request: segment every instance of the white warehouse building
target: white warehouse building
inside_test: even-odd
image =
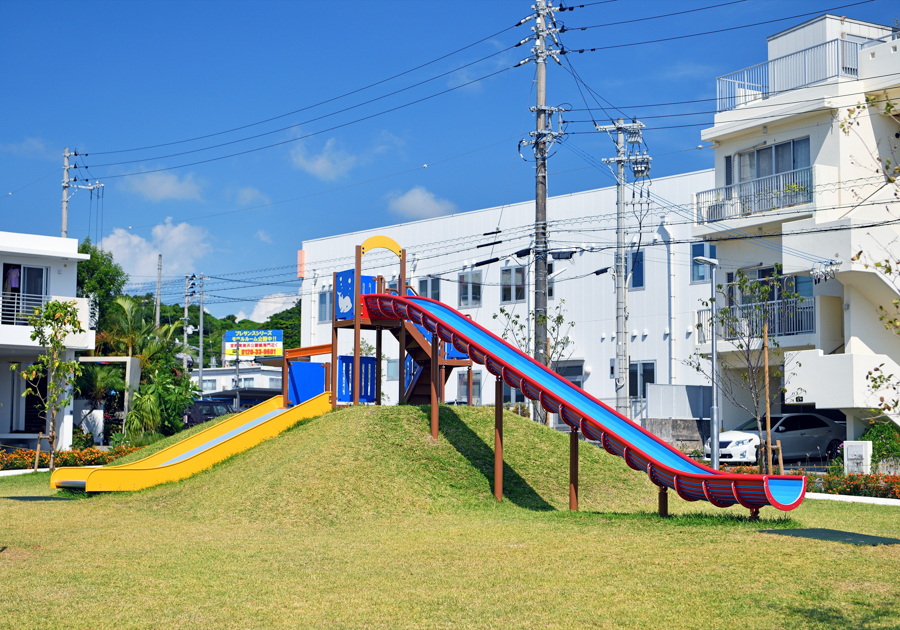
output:
[[[304,347],[331,343],[332,273],[353,268],[355,247],[374,235],[387,235],[407,250],[407,284],[422,295],[438,299],[464,313],[499,336],[505,331],[500,308],[520,316],[523,323],[532,309],[534,202],[530,201],[340,235],[303,242],[302,298]],[[692,192],[714,186],[714,171],[708,170],[652,180],[652,192],[673,205],[655,203],[628,207],[629,272],[628,317],[632,417],[646,418],[649,385],[708,386],[703,377],[682,362],[697,347],[696,314],[701,300],[710,297],[708,268],[692,263],[692,256],[716,254],[706,243],[690,243]],[[550,253],[548,316],[559,311],[574,324],[569,333],[573,343],[559,362],[558,371],[599,399],[614,406],[616,386],[612,370],[616,356],[615,281],[613,272],[596,275],[595,271],[614,266],[616,190],[612,187],[552,197],[548,201],[548,238]],[[362,258],[363,275],[382,275],[396,287],[399,265],[395,254],[377,249]],[[383,353],[393,361],[386,366],[385,401],[394,404],[399,398],[396,363],[399,344],[386,333]],[[485,367],[474,365],[474,403],[493,404],[494,388]],[[466,368],[459,368],[446,382],[445,401],[466,401]],[[339,334],[339,354],[352,355],[352,334]],[[505,402],[524,402],[521,393],[505,389]],[[374,347],[375,333],[363,331],[363,339]]]

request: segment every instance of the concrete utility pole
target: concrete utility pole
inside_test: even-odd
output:
[[[68,210],[68,204],[69,196],[68,192],[69,186],[69,160],[70,154],[68,148],[64,148],[64,155],[63,176],[62,185],[62,221],[61,234],[62,238],[67,238]]]
[[[199,339],[199,375],[198,379],[202,398],[204,359],[204,281],[205,279],[204,274],[200,273],[200,292]]]
[[[161,252],[158,256],[158,271],[156,291],[155,302],[155,322],[156,328],[160,328],[160,310],[161,288],[162,255]]]
[[[596,126],[597,130],[616,134],[615,138],[617,153],[616,157],[603,159],[604,164],[616,163],[617,195],[617,242],[615,264],[616,302],[616,363],[615,368],[616,410],[623,415],[630,416],[629,393],[629,375],[627,290],[629,281],[629,273],[626,261],[626,189],[625,168],[626,164],[630,165],[635,178],[645,177],[649,173],[651,158],[637,149],[632,152],[626,151],[626,142],[633,147],[643,144],[641,130],[645,125],[636,120],[630,123],[625,123],[623,118],[619,118],[614,125]]]
[[[183,370],[187,373],[187,363],[189,314],[188,308],[192,297],[196,294],[192,290],[194,286],[195,275],[188,276],[186,273],[185,278],[184,309],[183,326],[183,346],[182,350],[183,360]]]
[[[546,63],[549,56],[559,63],[558,48],[552,48],[553,44],[560,46],[555,34],[559,32],[552,14],[560,8],[552,6],[552,0],[537,0],[534,6],[535,13],[522,20],[520,24],[535,19],[535,25],[531,28],[534,34],[522,40],[518,45],[534,40],[532,51],[533,57],[522,60],[516,65],[523,65],[533,60],[536,64],[536,105],[530,109],[536,116],[536,130],[530,133],[530,140],[520,141],[520,146],[527,144],[533,145],[536,164],[535,201],[534,294],[534,316],[535,320],[534,359],[544,365],[548,364],[547,317],[547,258],[548,254],[547,233],[547,155],[550,147],[561,135],[561,119],[557,118],[558,127],[555,133],[552,128],[552,115],[561,113],[564,109],[546,106]]]

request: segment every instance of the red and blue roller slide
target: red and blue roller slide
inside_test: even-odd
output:
[[[568,425],[579,429],[586,438],[600,442],[609,453],[623,458],[629,467],[646,473],[654,484],[671,488],[685,501],[705,500],[718,507],[727,507],[738,504],[756,513],[761,507],[770,506],[786,511],[799,507],[805,495],[806,478],[797,476],[727,474],[699,464],[504,341],[445,304],[421,297],[370,294],[362,296],[370,317],[411,321],[424,327],[462,352],[532,400],[538,400],[547,411],[558,414]]]

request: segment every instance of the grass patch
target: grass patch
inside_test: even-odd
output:
[[[823,527],[896,537],[898,509],[882,506],[809,501],[787,515],[766,507],[759,523],[750,522],[743,508],[721,510],[704,503],[687,503],[670,494],[670,519],[655,515],[656,490],[645,477],[596,447],[581,443],[581,513],[567,512],[568,436],[509,414],[505,417],[506,500],[493,501],[493,411],[484,408],[442,407],[440,440],[429,437],[427,408],[403,407],[341,409],[311,420],[187,480],[134,493],[96,495],[89,501],[73,501],[50,489],[47,473],[0,479],[1,571],[5,591],[0,603],[0,627],[29,628],[447,628],[696,628],[701,615],[715,627],[792,628],[895,628],[900,576],[900,546],[860,547],[762,534],[757,530],[778,527]]]
[[[138,451],[122,457],[109,465],[113,466],[132,463],[169,447],[233,416],[235,414],[227,414],[194,426],[170,436],[163,436],[160,434],[152,434],[156,438],[151,440]],[[136,443],[142,440],[136,440],[135,445],[142,445]]]

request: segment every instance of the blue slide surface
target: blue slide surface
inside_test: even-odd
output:
[[[739,504],[752,510],[770,505],[781,510],[791,510],[800,505],[805,494],[806,478],[797,476],[745,475],[722,473],[696,462],[523,353],[446,304],[422,297],[370,294],[363,296],[370,314],[391,319],[407,319],[438,335],[457,349],[479,363],[533,400],[538,400],[548,411],[559,414],[566,423],[579,429],[589,439],[599,441],[608,452],[621,457],[634,469],[647,473],[655,484],[671,488],[687,501],[705,500],[721,508]]]

